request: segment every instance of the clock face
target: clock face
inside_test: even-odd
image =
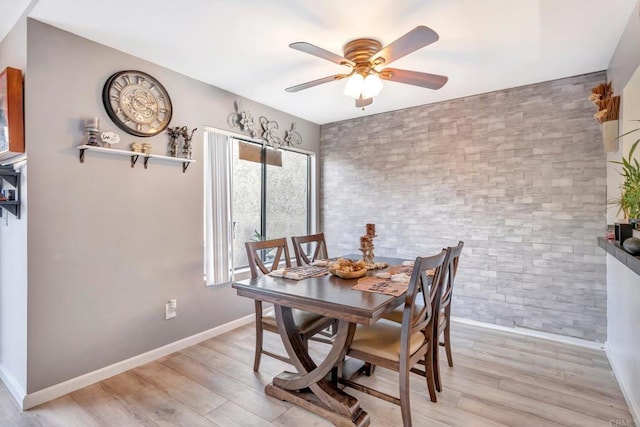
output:
[[[157,135],[167,127],[172,115],[172,107],[170,98],[166,90],[155,78],[141,71],[128,70],[113,74],[107,81],[103,89],[103,103],[109,116],[117,126],[126,132],[139,137],[145,137]]]

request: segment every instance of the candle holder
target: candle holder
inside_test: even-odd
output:
[[[89,136],[88,137],[87,145],[94,146],[99,146],[98,140],[98,136],[100,132],[100,130],[95,128],[86,128],[86,132],[87,131]]]
[[[360,241],[360,246],[359,250],[363,253],[363,259],[367,267],[374,265],[374,257],[375,259],[374,251],[374,247],[373,239],[377,236],[371,235],[364,235],[366,236],[361,236]]]
[[[366,235],[369,236],[376,236],[375,224],[367,223],[365,229],[366,227]]]
[[[99,146],[98,137],[100,133],[99,122],[98,118],[91,118],[85,120],[85,129],[88,135],[87,145],[94,146]]]

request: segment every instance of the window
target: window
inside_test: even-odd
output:
[[[234,140],[232,159],[232,213],[234,233],[233,244],[233,265],[236,269],[248,266],[244,243],[249,240],[267,239],[308,234],[310,229],[310,172],[311,156],[305,153],[283,149],[275,150],[257,143]]]
[[[237,139],[223,131],[219,133],[208,129],[206,133],[204,156],[205,160],[204,171],[204,212],[205,280],[207,285],[226,283],[232,280],[234,270],[246,268],[248,264],[244,245],[245,241],[309,234],[315,219],[313,197],[314,155],[299,150],[285,149],[275,150],[258,143]]]

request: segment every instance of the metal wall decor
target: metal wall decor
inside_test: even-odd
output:
[[[288,146],[301,145],[302,141],[302,137],[295,129],[297,124],[293,123],[291,125],[291,129],[285,131],[284,143],[286,143],[284,145]]]
[[[182,150],[183,158],[187,159],[191,159],[192,152],[192,148],[191,141],[195,132],[198,128],[194,128],[190,133],[185,125],[182,129],[182,133],[183,143]]]
[[[243,132],[254,138],[256,137],[256,132],[254,126],[253,118],[250,112],[246,111],[240,111],[238,101],[234,101],[234,110],[228,117],[228,122],[231,127],[237,127]]]
[[[277,122],[273,121],[269,121],[266,117],[262,116],[259,119],[263,131],[261,136],[266,142],[270,146],[274,147],[282,145],[282,140],[277,134],[279,126]]]
[[[263,140],[268,145],[274,148],[289,147],[302,144],[302,136],[296,130],[296,124],[292,122],[290,130],[286,130],[283,138],[278,133],[279,129],[279,125],[276,121],[272,121],[262,115],[259,119],[261,130],[259,138]],[[252,114],[248,111],[240,111],[239,102],[234,100],[234,111],[228,117],[229,126],[238,128],[244,133],[253,138],[258,138],[254,123]]]
[[[167,129],[167,133],[169,134],[168,155],[172,157],[179,157],[179,152],[181,152],[184,159],[191,159],[192,151],[192,146],[191,141],[197,128],[190,131],[188,130],[187,126],[177,126],[175,127],[171,127]],[[182,144],[180,144],[180,139],[182,139]]]
[[[173,157],[177,157],[178,149],[179,139],[182,133],[182,129],[179,125],[175,127],[171,127],[167,128],[167,132],[169,135],[168,156]]]

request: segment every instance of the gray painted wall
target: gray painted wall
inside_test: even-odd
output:
[[[21,220],[4,211],[0,220],[0,374],[12,393],[19,396],[25,394],[27,379],[27,273],[27,213],[26,193],[27,167],[22,168],[21,193],[23,200],[21,208]],[[30,8],[0,43],[0,69],[10,66],[26,71],[26,43],[27,37],[26,14],[30,12]]]
[[[376,115],[321,126],[322,225],[333,253],[356,252],[365,223],[377,223],[376,254],[409,257],[432,254],[445,246],[465,241],[452,309],[455,316],[507,326],[518,326],[602,342],[606,336],[605,258],[595,241],[605,230],[606,159],[592,105],[587,99],[591,88],[605,80],[605,74],[601,72]]]
[[[131,56],[33,20],[28,20],[27,142],[29,161],[28,273],[29,277],[28,326],[28,392],[33,392],[225,323],[253,312],[252,301],[237,297],[230,287],[205,287],[203,280],[203,195],[202,131],[205,125],[231,130],[226,121],[237,96]],[[119,132],[124,146],[136,139],[121,132],[106,116],[100,97],[103,84],[112,73],[126,69],[139,69],[156,77],[169,90],[174,109],[172,124],[197,127],[193,156],[197,161],[184,175],[178,164],[150,161],[147,171],[140,164],[130,169],[128,158],[87,153],[84,165],[80,164],[75,146],[83,141],[81,122],[84,117],[98,116],[103,129]],[[294,120],[304,140],[303,149],[318,151],[319,126],[242,98],[242,107],[252,112],[254,117],[265,115],[287,129]],[[178,318],[164,321],[164,303],[171,298],[177,298]],[[155,153],[166,153],[167,136],[161,135],[143,141],[152,143]]]

